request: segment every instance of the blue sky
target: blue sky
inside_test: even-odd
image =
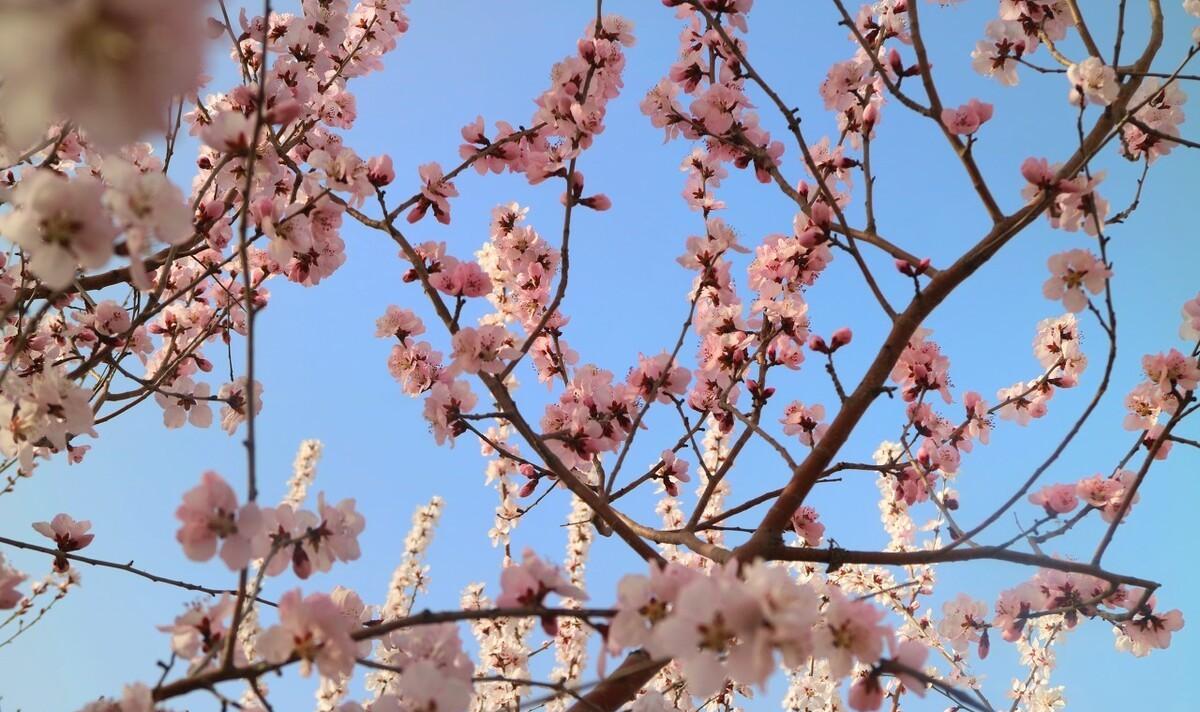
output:
[[[315,289],[273,283],[271,306],[258,318],[259,372],[266,391],[257,440],[262,501],[279,500],[299,441],[318,437],[326,446],[315,487],[332,498],[355,497],[367,520],[362,559],[303,582],[305,592],[345,585],[380,603],[414,509],[438,493],[448,501],[430,553],[432,585],[418,606],[454,607],[464,584],[483,580],[494,593],[502,554],[487,542],[496,494],[482,483],[484,461],[465,437],[455,449],[436,448],[421,418],[421,403],[403,396],[385,369],[389,344],[373,338],[374,320],[391,303],[429,315],[418,289],[399,280],[405,268],[390,240],[346,220],[346,266]],[[639,354],[668,349],[686,313],[691,274],[673,262],[702,221],[680,199],[687,143],[666,144],[637,108],[641,96],[669,69],[681,24],[658,3],[609,0],[605,7],[636,22],[637,45],[629,49],[624,93],[610,105],[606,130],[579,163],[590,187],[613,198],[609,212],[577,211],[572,228],[572,287],[562,309],[571,317],[567,338],[584,359],[623,375]],[[411,31],[386,59],[386,71],[354,82],[360,116],[347,141],[363,156],[389,152],[399,173],[393,192],[405,196],[416,186],[416,165],[432,160],[456,164],[460,127],[476,117],[526,123],[552,63],[571,52],[591,13],[592,2],[517,0],[499,5],[453,0],[417,1],[410,7]],[[148,403],[106,426],[83,466],[49,463],[0,502],[0,534],[33,540],[29,524],[63,511],[92,520],[98,538],[86,553],[217,587],[234,582],[222,565],[188,563],[174,539],[174,508],[207,468],[238,484],[245,478],[241,440],[216,430],[164,431],[159,408]],[[1138,380],[1140,355],[1177,346],[1178,305],[1196,294],[1200,252],[1194,227],[1195,157],[1180,149],[1153,166],[1139,212],[1111,232],[1120,341],[1114,384],[1089,426],[1046,476],[1045,482],[1072,481],[1110,468],[1132,439],[1120,426],[1122,396]],[[117,572],[83,568],[83,584],[17,644],[0,649],[0,710],[69,710],[128,681],[154,679],[169,642],[153,625],[170,622],[191,595]],[[1062,311],[1040,295],[1047,255],[1090,244],[1082,235],[1056,232],[1042,219],[1008,246],[925,322],[951,361],[954,391],[994,392],[1040,372],[1030,347],[1037,321]],[[997,104],[974,152],[1003,209],[1019,207],[1019,163],[1028,155],[1064,159],[1076,141],[1066,79],[1022,71],[1020,87],[1007,89],[971,71],[968,56],[996,4],[976,2],[945,8],[922,4],[923,20],[943,98],[951,106],[975,97]],[[880,232],[942,266],[973,244],[989,225],[956,160],[934,127],[892,102],[886,107],[874,154]],[[1170,460],[1151,471],[1139,503],[1105,559],[1108,567],[1163,582],[1159,603],[1195,619],[1200,578],[1187,544],[1198,536],[1193,509],[1200,496],[1199,452],[1176,446]],[[1072,709],[1189,709],[1187,680],[1200,657],[1200,628],[1193,622],[1176,636],[1172,647],[1140,660],[1114,650],[1109,625],[1087,622],[1060,645],[1057,682],[1067,685]],[[829,65],[852,54],[831,3],[761,2],[750,15],[750,58],[789,104],[799,107],[810,142],[837,130],[816,91]],[[1047,417],[1027,429],[1000,422],[989,446],[965,458],[959,481],[962,522],[978,521],[1043,459],[1082,408],[1098,381],[1104,342],[1098,326],[1084,319],[1085,348],[1094,362],[1077,389],[1056,394]],[[562,220],[558,186],[469,173],[460,178],[450,227],[425,220],[407,232],[412,240],[445,240],[453,254],[469,256],[487,239],[490,208],[513,200],[530,207],[529,222],[554,243]],[[853,325],[856,341],[838,355],[843,380],[856,383],[887,326],[850,261],[840,254],[808,295],[816,332]],[[882,546],[872,477],[820,486],[810,500],[842,547]],[[794,207],[772,187],[737,172],[720,188],[726,218],[747,245],[790,228]],[[989,602],[1034,571],[1001,563],[941,568],[936,603],[960,589]],[[530,545],[554,561],[562,558],[567,497],[552,496],[514,532],[514,551]],[[768,447],[752,446],[731,478],[733,502],[781,485],[786,473]],[[599,540],[587,576],[595,603],[609,603],[617,577],[643,566],[615,540]],[[882,439],[895,439],[901,405],[880,401],[838,457],[865,461]],[[776,401],[837,402],[823,371],[813,363],[781,382]],[[1108,150],[1094,165],[1109,172],[1101,190],[1118,210],[1130,202],[1138,168]],[[1014,648],[997,640],[982,672],[992,702],[1002,704],[1017,660]],[[1160,67],[1175,66],[1196,22],[1167,0],[1168,33]],[[630,466],[647,466],[676,434],[663,411],[631,454]],[[307,709],[316,680],[271,680],[278,710]],[[1099,530],[1087,525],[1051,545],[1053,553],[1089,557]],[[881,254],[867,255],[896,304],[912,292]],[[1142,4],[1131,2],[1125,56],[1135,55],[1146,33]],[[1092,30],[1109,47],[1114,23],[1106,3],[1087,3]],[[525,369],[519,397],[535,417],[548,395]],[[763,96],[753,94],[765,124],[783,141],[783,126]],[[785,684],[775,679],[753,709],[777,709]],[[31,574],[49,566],[46,558],[4,551]],[[796,146],[788,144],[783,172],[801,178]],[[633,502],[635,517],[654,523],[650,496]],[[1006,539],[1015,529],[1008,517],[985,540]],[[273,597],[296,582],[286,576],[269,583]],[[931,699],[905,709],[943,710],[945,700]],[[195,698],[190,709],[216,709],[211,698]],[[1024,503],[1016,511],[1027,522],[1038,514]],[[219,79],[232,76],[226,62],[212,69]],[[1183,135],[1200,134],[1192,120]]]

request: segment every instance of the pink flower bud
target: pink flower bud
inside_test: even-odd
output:
[[[842,327],[833,333],[830,344],[831,350],[835,351],[841,347],[850,343],[852,339],[852,330],[848,327]]]
[[[597,211],[605,211],[611,208],[612,202],[606,195],[602,193],[578,200],[579,204]]]
[[[369,159],[367,164],[368,170],[368,179],[371,184],[377,187],[385,186],[391,183],[395,177],[391,159],[386,153]]]

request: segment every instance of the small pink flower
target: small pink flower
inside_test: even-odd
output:
[[[892,637],[892,631],[881,623],[884,613],[869,602],[849,599],[837,589],[830,589],[830,602],[824,612],[824,625],[819,626],[814,632],[816,655],[827,657],[831,674],[835,677],[843,677],[849,674],[855,661],[867,664],[875,663],[881,658],[884,646]]]
[[[119,304],[112,300],[105,300],[96,304],[91,323],[96,332],[104,336],[113,337],[124,334],[131,327],[131,320],[127,311]]]
[[[501,593],[496,600],[497,607],[530,608],[539,608],[543,606],[546,596],[552,593],[581,602],[588,600],[587,594],[581,589],[564,579],[559,569],[544,562],[531,549],[526,549],[521,564],[512,564],[505,568],[501,576]],[[542,623],[547,634],[554,635],[557,629],[556,619],[552,616],[543,618]]]
[[[649,357],[639,354],[637,367],[629,372],[626,381],[638,391],[638,395],[647,400],[654,398],[663,403],[670,403],[672,396],[681,396],[686,392],[691,376],[690,371],[671,358],[670,354],[665,352],[653,357]]]
[[[351,636],[352,623],[329,595],[314,593],[302,598],[299,588],[284,593],[279,602],[279,623],[259,635],[256,648],[269,663],[283,663],[295,654],[300,660],[302,675],[307,677],[315,664],[323,678],[338,679],[349,675],[354,667],[357,648]]]
[[[430,275],[430,284],[439,291],[454,297],[478,297],[486,295],[492,291],[492,283],[489,277],[482,269],[479,264],[473,261],[459,261],[452,257],[442,257],[440,270]]]
[[[785,408],[784,416],[779,420],[784,426],[784,433],[788,435],[798,435],[800,442],[811,447],[822,438],[828,427],[826,423],[821,422],[825,416],[825,411],[823,406],[819,404],[807,407],[798,401],[794,401]]]
[[[1005,641],[1013,642],[1020,638],[1029,613],[1038,606],[1039,592],[1033,584],[1026,582],[1013,589],[1002,592],[998,598],[994,608],[995,614],[991,625],[1000,630]]]
[[[367,176],[370,183],[377,187],[382,187],[391,183],[395,179],[395,174],[390,156],[385,154],[369,159],[367,163]]]
[[[1196,297],[1184,303],[1181,309],[1181,314],[1183,318],[1180,328],[1179,334],[1181,339],[1190,342],[1194,342],[1200,339],[1200,293]]]
[[[1075,485],[1069,484],[1056,484],[1047,486],[1029,496],[1029,501],[1044,508],[1048,516],[1055,516],[1073,511],[1079,504]]]
[[[1165,353],[1144,356],[1142,362],[1144,371],[1149,381],[1157,386],[1161,395],[1173,402],[1175,398],[1175,392],[1184,393],[1195,390],[1200,382],[1200,367],[1195,358],[1183,354],[1174,348]],[[1169,410],[1174,411],[1173,405]]]
[[[668,563],[664,568],[651,564],[649,577],[638,575],[626,575],[618,582],[617,612],[612,621],[609,636],[609,650],[615,653],[625,648],[645,645],[654,626],[669,614],[681,588],[694,577],[702,574],[677,563]]]
[[[423,184],[420,197],[416,206],[408,213],[407,220],[412,224],[423,218],[428,210],[432,207],[435,219],[442,224],[450,224],[450,210],[448,198],[458,196],[458,192],[453,183],[445,180],[443,171],[439,164],[435,162],[420,165],[418,172]]]
[[[1089,102],[1103,106],[1109,106],[1116,98],[1121,88],[1115,70],[1096,57],[1089,57],[1080,63],[1071,65],[1067,71],[1067,77],[1071,85],[1069,100],[1072,105],[1081,106]]]
[[[974,600],[961,592],[956,598],[943,604],[944,619],[938,624],[938,632],[947,639],[955,650],[962,652],[967,650],[972,642],[980,641],[980,632],[986,630],[986,605],[982,602]]]
[[[48,168],[26,172],[8,199],[13,209],[0,217],[0,230],[5,238],[20,247],[25,254],[30,271],[50,289],[64,289],[71,284],[77,268],[98,268],[107,263],[112,254],[117,230],[102,203],[103,185],[89,174],[82,173],[69,180]]]
[[[673,450],[665,450],[661,453],[662,465],[659,471],[659,477],[662,481],[667,495],[674,497],[679,495],[678,482],[689,482],[688,467],[687,461],[677,458]]]
[[[806,545],[812,547],[819,546],[825,530],[825,525],[820,522],[818,512],[810,506],[802,505],[792,514],[791,521],[794,530],[803,540]]]
[[[504,369],[508,361],[520,355],[520,351],[515,347],[515,338],[505,327],[496,325],[485,325],[477,328],[471,327],[463,327],[452,337],[453,351],[453,373],[460,371],[473,374],[483,373],[498,374]]]
[[[956,109],[944,109],[941,114],[941,121],[948,131],[955,134],[962,135],[974,134],[980,127],[984,123],[992,117],[994,109],[993,105],[972,98],[968,103],[961,106]]]
[[[211,123],[201,128],[200,137],[205,144],[219,151],[236,155],[246,153],[249,149],[254,137],[254,119],[236,110],[225,110],[213,115]]]
[[[1106,281],[1113,274],[1100,259],[1087,250],[1077,249],[1051,256],[1047,263],[1052,276],[1044,283],[1043,292],[1048,299],[1056,300],[1061,299],[1064,307],[1073,312],[1083,311],[1089,301],[1085,290],[1093,294],[1100,294],[1104,289]]]
[[[220,556],[230,569],[237,570],[245,568],[251,559],[263,556],[268,548],[261,513],[256,504],[251,502],[239,507],[235,493],[217,472],[208,471],[203,474],[201,484],[185,493],[183,502],[176,512],[176,517],[183,523],[175,536],[183,546],[185,555],[193,561],[208,561],[216,552],[220,541]]]
[[[1047,413],[1046,403],[1053,394],[1053,388],[1048,386],[1042,387],[1036,381],[1028,383],[1019,382],[1008,388],[998,390],[997,397],[1001,404],[998,412],[1002,419],[1011,420],[1022,426],[1027,425],[1032,419],[1041,418]]]
[[[94,535],[86,532],[91,528],[91,522],[87,520],[76,521],[70,516],[64,513],[59,513],[49,522],[37,522],[32,525],[35,530],[48,538],[54,540],[59,551],[64,552],[69,552],[83,549],[93,541]],[[69,568],[69,562],[65,557],[57,556],[54,562],[55,571],[64,572]]]
[[[424,416],[431,425],[436,442],[440,445],[449,439],[453,445],[453,440],[467,429],[460,418],[461,413],[468,412],[475,406],[477,399],[466,381],[456,380],[448,384],[440,381],[433,384],[425,401]]]
[[[208,400],[211,387],[206,382],[195,383],[190,377],[180,377],[155,394],[155,400],[163,409],[163,423],[169,429],[179,428],[189,421],[194,427],[205,428],[211,425],[214,416]]]
[[[159,630],[171,634],[171,650],[185,660],[191,661],[201,656],[210,656],[210,663],[223,651],[228,629],[226,619],[230,617],[235,603],[234,598],[224,593],[214,605],[206,606],[198,602],[189,605],[184,613],[176,617],[172,625],[157,626]],[[235,646],[235,653],[241,652],[241,646]]]
[[[0,610],[4,610],[14,608],[24,596],[15,588],[26,579],[26,575],[9,566],[4,560],[3,554],[0,554]]]
[[[424,324],[412,311],[389,305],[383,316],[377,319],[375,336],[381,338],[388,338],[395,337],[402,343],[406,343],[409,337],[419,335],[425,332]]]
[[[1144,657],[1153,649],[1166,649],[1170,645],[1172,633],[1182,629],[1184,622],[1181,611],[1176,609],[1160,614],[1153,612],[1154,597],[1128,621],[1119,624],[1113,631],[1117,634],[1116,649],[1127,651],[1138,657]]]
[[[246,391],[246,380],[244,377],[222,385],[218,393],[218,397],[224,404],[221,410],[221,425],[223,430],[232,435],[239,425],[246,420],[248,409],[248,397]],[[254,411],[256,415],[262,410],[262,384],[256,380],[254,384],[253,399]]]

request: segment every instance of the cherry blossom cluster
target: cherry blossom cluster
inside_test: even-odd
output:
[[[325,502],[323,494],[319,496],[317,512],[295,508],[286,502],[275,508],[262,508],[252,501],[239,505],[235,492],[219,474],[209,471],[204,473],[200,484],[186,493],[176,515],[181,524],[176,536],[188,558],[195,561],[207,561],[217,554],[231,570],[244,569],[252,559],[269,558],[264,571],[269,575],[278,575],[290,566],[297,577],[305,580],[315,571],[328,571],[335,561],[354,561],[360,554],[357,538],[365,526],[365,519],[356,511],[354,499],[345,499],[333,506]]]

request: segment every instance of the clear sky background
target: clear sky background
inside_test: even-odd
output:
[[[391,303],[429,314],[418,289],[399,280],[405,268],[390,240],[346,220],[347,261],[341,270],[313,290],[276,280],[270,306],[256,322],[265,407],[258,421],[259,480],[265,504],[281,498],[298,442],[317,437],[326,445],[315,487],[334,500],[353,495],[367,519],[362,559],[303,582],[306,593],[347,584],[372,603],[382,602],[413,510],[437,494],[448,499],[431,551],[431,588],[417,606],[453,608],[464,585],[481,580],[496,594],[502,554],[487,541],[497,495],[483,484],[484,461],[466,436],[455,449],[436,448],[420,415],[422,402],[404,396],[385,368],[390,344],[373,338],[374,320]],[[637,104],[675,60],[680,22],[656,1],[609,0],[604,7],[637,23],[621,96],[610,104],[606,130],[580,161],[590,191],[605,191],[615,204],[609,212],[577,211],[573,227],[568,339],[583,359],[623,375],[640,352],[651,354],[672,346],[693,274],[673,262],[702,221],[680,198],[687,143],[664,144]],[[417,187],[416,165],[433,160],[456,165],[460,127],[479,115],[526,124],[553,63],[572,51],[592,12],[592,2],[420,0],[410,7],[411,31],[386,59],[386,71],[352,83],[360,116],[347,141],[363,156],[389,152],[399,172],[392,194],[408,195]],[[85,553],[212,586],[230,586],[236,578],[219,563],[191,564],[174,541],[176,505],[205,469],[216,469],[237,486],[245,480],[242,440],[215,429],[164,431],[159,407],[150,402],[100,429],[102,435],[81,467],[54,461],[0,500],[0,534],[35,540],[28,524],[63,511],[92,520],[97,539]],[[1110,625],[1087,621],[1059,645],[1058,681],[1076,710],[1196,710],[1191,681],[1200,653],[1200,582],[1195,551],[1200,453],[1178,445],[1167,462],[1156,466],[1104,562],[1109,568],[1161,581],[1160,606],[1183,609],[1188,623],[1169,649],[1139,660],[1114,650]],[[1196,156],[1180,149],[1153,166],[1140,209],[1127,224],[1112,229],[1120,351],[1111,389],[1088,427],[1042,481],[1063,482],[1109,470],[1133,440],[1121,427],[1123,395],[1140,379],[1140,356],[1178,346],[1179,305],[1197,293]],[[169,640],[153,626],[170,622],[192,595],[118,572],[83,567],[83,585],[16,644],[0,649],[0,710],[70,710],[127,682],[155,680]],[[972,388],[993,401],[996,390],[1041,372],[1030,348],[1037,321],[1063,312],[1041,296],[1046,256],[1093,241],[1051,229],[1042,218],[953,295],[926,323],[950,359],[955,395]],[[980,1],[947,8],[921,3],[922,16],[943,98],[951,106],[975,97],[997,104],[974,153],[1006,212],[1021,206],[1019,164],[1028,155],[1064,159],[1077,143],[1065,78],[1022,71],[1020,87],[1008,89],[971,71],[969,54],[997,5]],[[978,240],[989,224],[952,153],[933,125],[889,102],[874,151],[880,233],[943,266]],[[799,107],[810,142],[836,131],[834,117],[823,110],[817,88],[830,65],[853,54],[831,3],[760,0],[750,16],[750,59],[790,104]],[[1098,382],[1105,343],[1091,317],[1081,320],[1092,365],[1077,389],[1056,394],[1047,417],[1025,429],[1000,421],[991,445],[963,458],[960,521],[978,522],[1046,456],[1086,403]],[[407,232],[412,240],[445,240],[454,255],[469,256],[487,239],[490,208],[513,200],[530,207],[529,222],[556,244],[562,216],[557,183],[531,187],[517,176],[481,177],[470,171],[459,178],[449,227],[426,220]],[[850,260],[840,253],[808,296],[817,333],[853,325],[856,341],[838,355],[843,381],[856,383],[887,326]],[[883,546],[873,476],[818,487],[812,498],[831,534],[845,548]],[[725,218],[751,246],[768,234],[789,231],[795,208],[774,188],[736,171],[720,189]],[[1003,563],[941,567],[935,605],[959,590],[988,602],[1035,571]],[[530,545],[555,562],[563,558],[566,493],[550,498],[513,533],[514,552]],[[645,568],[616,541],[599,540],[587,573],[594,603],[609,604],[620,575]],[[753,446],[730,478],[735,502],[781,485],[787,474],[769,448]],[[902,404],[880,400],[838,457],[866,461],[881,440],[896,438]],[[823,370],[813,360],[797,375],[780,380],[771,418],[789,401],[837,403]],[[997,639],[981,672],[989,698],[999,706],[1017,669],[1015,648]],[[1108,149],[1093,165],[1109,172],[1101,190],[1118,211],[1130,202],[1137,169]],[[677,435],[668,412],[654,413],[629,466],[648,466]],[[1195,21],[1167,0],[1168,31],[1159,69],[1183,57]],[[278,710],[310,709],[314,680],[270,681]],[[752,91],[765,123],[787,146],[782,170],[794,181],[802,177],[797,151],[765,98]],[[1100,533],[1094,522],[1051,544],[1049,552],[1088,558]],[[905,304],[912,286],[889,267],[890,260],[865,248],[894,304]],[[1114,3],[1084,3],[1101,47],[1111,47]],[[1124,57],[1136,56],[1147,33],[1143,3],[1132,2]],[[520,396],[535,419],[548,395],[524,369]],[[49,568],[47,558],[5,550],[15,564],[32,575]],[[776,678],[752,709],[777,709],[786,683]],[[649,496],[634,502],[633,515],[657,525]],[[984,540],[1002,541],[1016,530],[1008,516]],[[287,575],[270,581],[265,595],[276,596],[297,582]],[[905,709],[942,710],[946,700],[932,696]],[[178,706],[194,710],[217,709],[203,695]],[[211,70],[224,87],[233,67],[223,60]],[[1039,513],[1024,503],[1015,512],[1027,523]],[[432,341],[448,354],[448,341],[435,333]],[[186,161],[175,178],[187,185]],[[1183,135],[1200,136],[1192,120]],[[1082,57],[1075,42],[1063,50]]]

